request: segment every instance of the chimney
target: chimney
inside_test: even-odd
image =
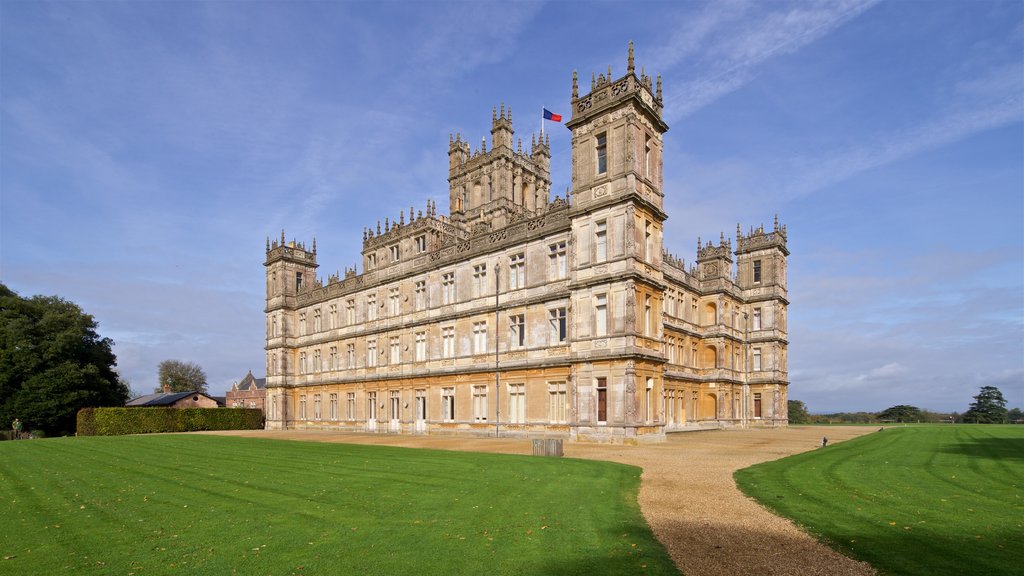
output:
[[[162,388],[162,392],[165,393],[169,393],[171,392],[169,384],[164,384]]]

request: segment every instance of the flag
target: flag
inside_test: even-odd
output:
[[[558,114],[554,114],[545,108],[543,110],[543,118],[546,120],[550,120],[556,122],[562,122],[562,116]]]

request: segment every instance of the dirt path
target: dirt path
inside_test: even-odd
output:
[[[617,446],[565,443],[565,454],[570,457],[607,460],[640,466],[644,469],[639,498],[642,511],[657,537],[665,546],[685,576],[735,575],[872,575],[876,573],[868,564],[852,560],[815,541],[787,520],[774,515],[740,493],[731,478],[734,471],[752,465],[817,448],[824,434],[832,444],[876,430],[868,427],[803,427],[770,430],[735,430],[671,434],[667,443],[638,446]],[[317,431],[238,431],[229,434],[262,437],[346,443],[367,443],[409,447],[520,454],[530,454],[533,448],[529,440],[354,434]]]

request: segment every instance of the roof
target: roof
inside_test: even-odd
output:
[[[165,393],[157,393],[145,395],[130,400],[124,405],[130,407],[142,407],[169,406],[184,398],[193,395],[200,395],[215,400],[217,399],[199,391],[189,391],[187,392]]]
[[[242,380],[233,387],[236,390],[262,390],[266,388],[266,378],[255,378],[250,370]]]

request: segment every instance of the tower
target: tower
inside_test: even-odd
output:
[[[662,228],[667,216],[663,210],[662,171],[662,135],[669,129],[663,120],[659,79],[656,89],[650,76],[635,70],[631,42],[624,76],[614,79],[611,70],[592,78],[590,92],[580,95],[575,72],[572,89],[572,118],[565,124],[572,134],[572,199],[570,213],[574,241],[571,261],[575,287],[572,298],[575,315],[574,353],[588,361],[577,364],[572,379],[579,409],[577,434],[612,440],[633,440],[639,427],[657,422],[662,388],[661,304],[664,287],[662,276]]]

